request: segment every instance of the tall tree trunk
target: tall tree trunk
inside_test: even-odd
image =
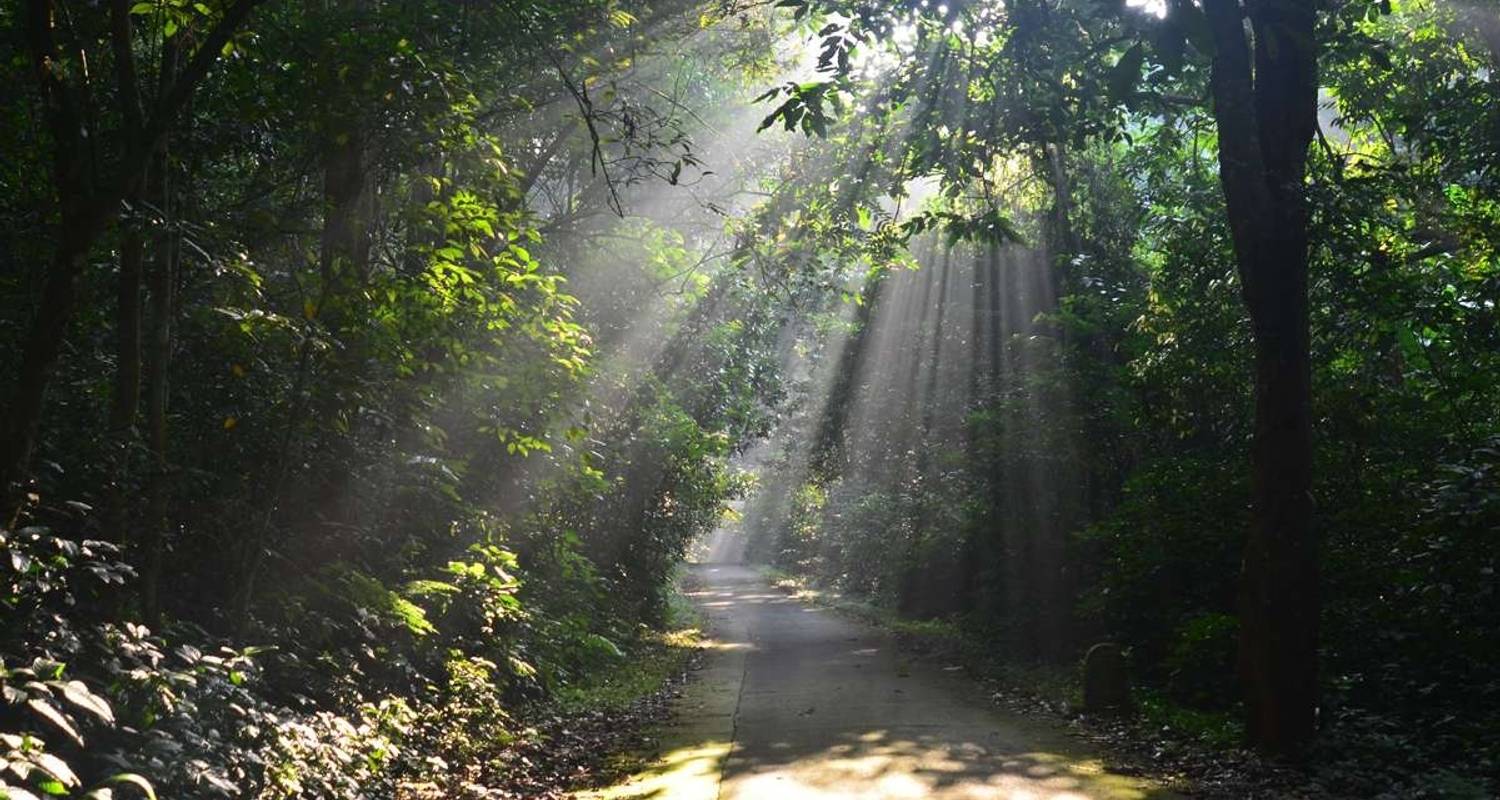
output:
[[[232,615],[241,636],[248,630],[258,580],[292,470],[292,460],[299,447],[298,433],[311,409],[318,418],[330,421],[351,417],[364,354],[359,322],[359,307],[350,305],[369,276],[374,197],[367,140],[362,131],[363,120],[357,110],[344,112],[332,119],[323,150],[324,213],[319,256],[320,288],[307,320],[273,476],[268,484],[262,521],[244,544],[232,604]],[[333,443],[337,455],[328,460],[342,471],[324,480],[322,510],[337,520],[347,495],[352,464],[352,430],[345,429]],[[346,350],[341,361],[314,364],[314,343],[319,336],[341,340]],[[326,368],[330,379],[313,383],[313,373]]]
[[[167,539],[173,524],[170,512],[171,471],[168,426],[169,380],[179,252],[176,213],[177,201],[167,142],[163,141],[156,150],[147,172],[146,193],[160,213],[162,224],[154,237],[152,266],[149,277],[150,307],[150,325],[145,373],[146,442],[151,461],[151,476],[147,489],[147,517],[144,523],[144,567],[142,571],[142,606],[146,621],[154,623],[160,616],[160,586]],[[160,92],[166,92],[179,68],[179,50],[175,39],[168,38],[162,43],[159,74]]]
[[[25,39],[53,147],[52,170],[60,222],[56,248],[47,270],[41,295],[23,346],[20,369],[12,379],[12,387],[0,426],[0,497],[8,494],[12,484],[23,481],[35,444],[45,396],[45,389],[61,351],[77,290],[76,283],[91,241],[83,234],[65,235],[61,232],[84,226],[83,199],[91,189],[92,176],[88,170],[79,103],[71,86],[60,77],[59,50],[55,39],[53,3],[48,0],[27,1],[23,19]]]
[[[164,148],[158,161],[161,178],[152,180],[155,196],[159,197],[168,227],[155,237],[154,256],[149,280],[150,300],[150,328],[148,342],[145,389],[146,441],[151,460],[151,476],[148,488],[147,518],[144,522],[144,568],[142,572],[142,603],[146,619],[153,622],[160,613],[159,590],[167,537],[172,525],[170,512],[170,472],[168,412],[170,363],[173,341],[173,321],[179,252],[171,212],[172,202],[170,180],[166,174],[167,158]]]
[[[123,440],[125,433],[134,423],[139,409],[141,370],[141,291],[144,242],[138,225],[125,225],[121,235],[117,292],[117,366],[110,420],[110,429]],[[129,139],[134,140],[144,135],[144,116],[135,65],[132,19],[129,9],[130,0],[111,0],[111,41],[120,100]],[[132,191],[126,201],[138,218],[144,208],[140,191]]]
[[[1255,430],[1252,451],[1252,515],[1241,580],[1240,669],[1246,692],[1250,743],[1269,752],[1292,755],[1302,751],[1315,732],[1317,698],[1318,590],[1318,544],[1313,524],[1310,341],[1308,310],[1308,211],[1304,188],[1307,154],[1316,125],[1317,77],[1316,8],[1299,0],[1260,0],[1247,7],[1254,47],[1246,40],[1245,13],[1236,0],[1207,0],[1204,4],[1216,45],[1211,82],[1220,146],[1220,172],[1244,297],[1252,320],[1255,357]]]
[[[861,365],[871,357],[872,321],[874,311],[882,300],[888,274],[882,273],[866,279],[860,295],[853,322],[854,328],[845,345],[822,414],[814,421],[809,452],[809,471],[826,477],[845,468],[844,440],[855,395],[855,385]]]
[[[120,240],[116,317],[116,364],[109,419],[110,477],[106,492],[106,509],[107,523],[117,542],[124,544],[131,539],[130,501],[136,424],[140,404],[142,367],[141,355],[142,313],[141,296],[145,243],[139,229],[127,225]],[[140,199],[139,195],[130,201],[135,208],[140,208]]]
[[[318,320],[328,338],[339,345],[316,365],[323,377],[314,386],[320,396],[313,409],[318,418],[334,426],[324,451],[329,458],[328,469],[321,471],[318,506],[323,517],[336,524],[357,526],[360,507],[355,490],[363,388],[370,352],[364,324],[368,312],[363,291],[369,282],[374,190],[370,172],[369,143],[362,131],[363,121],[356,112],[338,120],[325,150],[324,179],[325,212],[320,257],[324,282],[328,282],[326,306],[318,308]]]
[[[1050,172],[1054,196],[1053,218],[1049,237],[1055,252],[1060,249],[1071,257],[1080,255],[1081,245],[1074,226],[1075,204],[1068,168],[1067,150],[1065,144],[1053,142],[1044,146]]]
[[[119,436],[134,424],[139,408],[141,377],[141,349],[142,315],[141,290],[143,274],[144,242],[138,231],[131,230],[125,232],[121,238],[119,261],[119,282],[117,287],[116,370],[110,417],[110,429]]]

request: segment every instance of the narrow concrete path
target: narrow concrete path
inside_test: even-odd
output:
[[[809,800],[827,798],[1003,798],[1007,800],[1130,800],[1170,796],[1137,779],[1108,774],[1084,747],[1053,725],[1007,714],[994,707],[977,685],[955,672],[904,657],[886,633],[805,603],[770,587],[755,568],[717,564],[692,566],[688,593],[707,618],[712,646],[703,672],[675,708],[674,720],[661,731],[662,757],[652,769],[626,783],[591,796],[664,800]]]

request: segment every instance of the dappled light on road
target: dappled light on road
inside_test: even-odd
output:
[[[728,741],[709,741],[673,750],[656,759],[649,769],[638,774],[629,781],[618,786],[582,793],[577,796],[581,800],[687,800],[691,798],[711,798],[717,795],[720,765],[730,746]]]
[[[911,660],[883,633],[807,603],[803,597],[771,588],[755,568],[725,564],[699,564],[688,575],[686,593],[707,619],[709,644],[704,667],[678,703],[674,720],[660,732],[660,755],[648,770],[619,786],[586,796],[596,798],[820,800],[824,798],[1059,800],[1143,800],[1170,796],[1139,780],[1108,773],[1098,759],[1054,725],[1001,713],[975,684],[937,666]]]
[[[737,757],[730,758],[730,774],[745,773],[728,782],[736,798],[774,797],[795,800],[818,798],[1002,798],[1020,800],[1085,800],[1093,797],[1146,798],[1147,791],[1128,779],[1105,775],[1097,762],[1038,752],[1011,754],[990,751],[978,735],[975,741],[959,741],[946,733],[897,735],[881,729],[862,734],[840,734],[841,742],[812,753],[792,742],[772,742],[766,750],[771,755],[751,764],[737,764]],[[777,759],[775,753],[786,753],[788,758]]]

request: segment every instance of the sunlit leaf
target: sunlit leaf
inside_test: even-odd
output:
[[[84,744],[83,738],[69,718],[47,699],[38,697],[32,697],[27,700],[27,706],[44,720],[62,732],[80,746]]]

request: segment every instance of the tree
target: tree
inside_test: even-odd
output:
[[[58,213],[52,256],[25,343],[0,437],[0,493],[24,476],[35,443],[48,382],[59,357],[74,310],[77,286],[86,256],[121,214],[122,202],[135,191],[161,141],[232,38],[262,0],[236,0],[213,22],[175,80],[157,97],[149,117],[141,117],[132,59],[123,59],[114,66],[120,73],[126,130],[114,138],[123,144],[111,174],[97,175],[91,140],[102,133],[91,128],[100,110],[93,107],[89,87],[75,83],[88,72],[77,60],[83,53],[81,42],[70,47],[61,42],[54,0],[29,0],[24,10],[24,38],[51,142],[54,192]],[[130,24],[115,4],[112,37],[117,53],[129,51]]]
[[[1243,559],[1240,663],[1248,707],[1248,737],[1269,752],[1297,753],[1314,733],[1317,701],[1318,553],[1311,494],[1313,453],[1308,296],[1309,218],[1306,183],[1308,150],[1316,130],[1319,53],[1323,38],[1348,34],[1346,18],[1362,17],[1375,3],[1347,3],[1335,9],[1295,0],[1175,0],[1160,4],[1161,18],[1116,3],[1078,4],[1021,1],[961,8],[792,0],[797,18],[823,14],[821,71],[826,78],[769,92],[766,99],[786,97],[765,121],[824,136],[842,95],[868,95],[853,102],[912,106],[903,165],[907,178],[942,177],[945,199],[980,194],[985,201],[944,218],[954,234],[998,213],[984,173],[994,158],[1030,152],[1035,172],[1052,177],[1056,213],[1066,242],[1066,209],[1072,204],[1059,157],[1066,143],[1128,137],[1130,123],[1121,109],[1168,114],[1209,101],[1218,132],[1220,172],[1242,292],[1252,323],[1256,422],[1252,450],[1252,517]],[[862,83],[850,51],[903,28],[917,38],[913,58],[881,82]],[[1210,64],[1207,92],[1202,94],[1201,71],[1187,68],[1189,45]],[[1149,87],[1140,88],[1150,57],[1157,67]]]
[[[1241,579],[1240,669],[1246,686],[1249,741],[1271,752],[1297,753],[1314,735],[1318,687],[1318,547],[1313,526],[1311,369],[1308,305],[1308,208],[1305,191],[1307,153],[1316,127],[1317,77],[1316,7],[1292,0],[1259,0],[1242,8],[1237,0],[1207,0],[1203,7],[1215,42],[1210,85],[1219,138],[1220,179],[1225,195],[1243,295],[1252,320],[1255,357],[1255,430],[1252,448],[1252,514]]]

